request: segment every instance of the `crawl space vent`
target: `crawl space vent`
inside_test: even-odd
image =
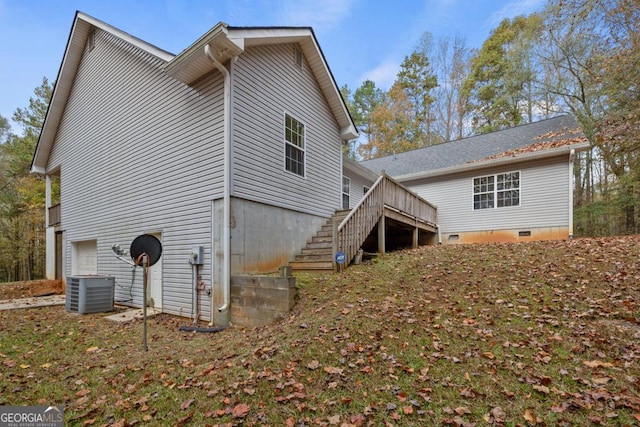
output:
[[[114,294],[115,278],[107,276],[67,276],[65,309],[70,312],[80,314],[114,311]]]

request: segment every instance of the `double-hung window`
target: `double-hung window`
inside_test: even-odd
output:
[[[346,210],[350,208],[350,178],[343,176],[342,181],[343,186],[342,187],[342,207],[345,211]]]
[[[305,175],[305,128],[304,124],[287,114],[285,114],[285,154],[285,169],[288,171],[304,177]]]
[[[520,172],[510,172],[473,178],[473,206],[474,210],[515,206],[520,206]]]

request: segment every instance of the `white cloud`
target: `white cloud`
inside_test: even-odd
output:
[[[306,26],[310,26],[319,31],[333,28],[341,24],[344,19],[348,16],[353,5],[356,0],[282,0],[279,5],[280,10],[276,12],[278,16],[278,20],[283,24],[296,26],[302,23]]]
[[[359,80],[359,81],[363,82],[366,80],[370,80],[374,82],[377,88],[387,90],[391,87],[395,80],[400,67],[400,62],[393,59],[387,59],[376,67],[365,72]]]

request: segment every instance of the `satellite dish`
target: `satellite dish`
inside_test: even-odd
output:
[[[160,241],[155,236],[148,234],[142,234],[134,239],[130,247],[130,255],[137,266],[140,261],[137,261],[141,254],[146,254],[148,257],[148,266],[153,266],[160,259],[162,252],[162,246]]]

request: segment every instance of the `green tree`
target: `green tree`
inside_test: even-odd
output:
[[[464,84],[463,91],[470,100],[474,129],[478,132],[483,133],[515,126],[527,121],[533,121],[533,90],[535,79],[532,50],[536,40],[539,36],[542,24],[541,18],[535,13],[527,17],[519,16],[512,20],[504,19],[492,32],[472,61],[471,71]]]
[[[418,142],[414,140],[415,133],[414,128],[414,106],[400,84],[395,83],[378,106],[372,112],[370,116],[371,122],[376,130],[367,143],[359,146],[361,158],[369,159],[406,151],[420,146]]]
[[[397,76],[396,83],[405,93],[406,98],[411,104],[413,110],[408,128],[403,132],[405,139],[418,146],[427,146],[441,141],[441,137],[433,132],[435,119],[432,107],[435,100],[432,90],[438,86],[437,79],[434,73],[428,56],[428,52],[424,49],[419,49],[404,58]]]
[[[31,161],[51,96],[52,88],[45,77],[40,87],[35,90],[35,97],[30,98],[29,107],[22,109],[17,109],[13,116],[13,121],[23,130],[21,135],[11,134],[6,119],[0,120],[0,134],[4,139],[0,149],[0,281],[27,280],[44,277],[45,253],[45,187],[43,178],[29,173]]]

